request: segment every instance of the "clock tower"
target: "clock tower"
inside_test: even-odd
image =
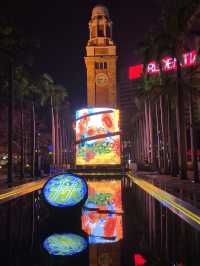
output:
[[[86,51],[85,62],[87,70],[87,103],[89,107],[116,107],[117,103],[116,90],[117,92],[116,75],[116,63],[117,59],[116,52],[116,47],[113,42],[112,37],[112,22],[110,19],[108,9],[102,5],[98,5],[93,8],[92,13],[91,19],[89,22],[89,31],[90,33],[88,42],[86,47]]]

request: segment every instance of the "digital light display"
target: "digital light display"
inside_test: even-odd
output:
[[[120,140],[119,115],[119,110],[108,108],[91,108],[87,109],[82,109],[76,112],[76,165],[105,165],[110,164],[115,165],[121,163],[120,154]]]
[[[187,53],[184,53],[182,56],[180,64],[182,68],[188,68],[193,66],[197,64],[197,52],[194,50]],[[161,63],[161,65],[160,63],[163,72],[171,72],[176,71],[177,67],[177,59],[169,56],[162,58]],[[138,65],[129,67],[129,79],[132,80],[136,79],[141,77],[143,72],[143,65],[142,64]],[[146,73],[150,75],[157,74],[161,73],[160,72],[160,70],[158,62],[154,61],[152,61],[148,63],[146,67]]]
[[[89,240],[90,244],[104,243],[117,242],[122,238],[122,212],[121,189],[121,181],[114,180],[108,181],[103,180],[101,181],[89,181],[88,184],[88,198],[84,205],[82,217],[82,228],[89,236]]]
[[[73,174],[64,173],[66,174],[64,174],[59,175],[55,176],[48,181],[47,182],[44,186],[43,190],[43,194],[45,199],[51,206],[63,208],[64,207],[69,207],[74,206],[78,204],[84,199],[87,194],[87,185],[84,179],[80,177]]]
[[[57,256],[71,256],[82,252],[87,248],[88,244],[87,240],[81,236],[75,234],[69,233],[60,233],[62,234],[55,233],[46,238],[43,243],[43,247],[50,255]]]

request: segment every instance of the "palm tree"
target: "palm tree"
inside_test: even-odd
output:
[[[20,155],[21,160],[20,167],[20,176],[23,180],[24,176],[24,167],[25,157],[24,148],[25,144],[24,141],[25,137],[24,118],[24,102],[28,96],[30,92],[29,87],[29,82],[27,74],[27,71],[25,70],[23,66],[19,66],[16,68],[15,75],[15,90],[16,98],[19,104],[20,110],[20,148],[21,146]]]
[[[7,22],[7,20],[1,17],[0,24],[0,52],[7,60],[9,66],[8,73],[8,110],[8,183],[11,184],[13,180],[13,110],[14,106],[13,101],[14,88],[15,70],[19,56],[20,56],[27,52],[28,49],[32,47],[33,48],[31,41],[23,36],[22,34],[18,32],[15,26]]]
[[[180,175],[183,180],[187,177],[186,158],[186,133],[184,111],[185,111],[184,106],[185,99],[182,82],[183,78],[180,64],[181,62],[181,57],[183,50],[185,47],[185,33],[187,26],[188,21],[198,6],[200,2],[189,0],[175,0],[166,2],[159,26],[153,32],[151,31],[147,39],[145,48],[143,52],[145,64],[150,58],[149,57],[151,56],[156,59],[159,63],[164,55],[171,55],[172,57],[177,58],[176,85],[176,94],[172,97],[176,97],[176,115],[178,151],[179,164],[180,168]],[[163,91],[166,90],[166,83],[161,71],[162,89]],[[161,136],[165,139],[163,131]],[[161,113],[162,116],[162,110]]]
[[[62,125],[60,117],[60,113],[62,110],[62,108],[66,102],[66,98],[68,95],[67,90],[61,85],[56,84],[51,77],[47,74],[43,74],[43,75],[40,80],[39,85],[42,91],[42,95],[41,102],[42,104],[49,103],[51,108],[52,128],[52,136],[53,158],[53,165],[56,166],[62,166],[62,157],[63,149],[62,145],[63,143],[62,138],[63,140],[62,131]]]

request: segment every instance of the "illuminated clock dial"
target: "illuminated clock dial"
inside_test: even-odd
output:
[[[105,86],[108,82],[108,76],[104,73],[98,73],[96,76],[96,85],[101,86]]]

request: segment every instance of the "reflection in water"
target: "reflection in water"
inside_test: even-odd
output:
[[[72,212],[73,216],[68,213],[62,214],[61,219],[64,223],[63,232],[75,232],[77,235],[85,237],[81,232],[81,227],[89,236],[90,246],[84,250],[74,255],[67,255],[61,256],[61,252],[66,252],[67,241],[61,237],[58,237],[60,244],[53,241],[48,242],[47,246],[54,246],[56,256],[51,252],[44,251],[43,244],[44,239],[51,234],[59,231],[50,226],[50,213],[44,201],[36,193],[30,198],[34,205],[34,227],[33,237],[34,243],[31,244],[30,231],[28,224],[28,217],[30,217],[30,211],[24,212],[22,201],[16,202],[17,210],[23,210],[22,215],[18,215],[23,222],[18,222],[15,216],[10,220],[10,224],[8,228],[17,231],[17,224],[21,225],[20,233],[20,237],[12,237],[12,242],[8,240],[10,247],[6,244],[6,237],[2,238],[4,240],[1,251],[1,255],[5,252],[5,258],[11,260],[11,263],[4,264],[11,266],[23,266],[27,265],[34,266],[59,266],[63,265],[78,266],[121,266],[140,265],[152,265],[169,266],[176,265],[199,266],[200,257],[199,253],[200,239],[200,233],[193,228],[146,192],[143,188],[134,183],[126,175],[122,179],[122,190],[121,187],[121,180],[101,180],[99,174],[96,181],[88,180],[89,193],[88,198],[83,208],[82,218],[80,218],[81,212],[74,216],[75,208]],[[74,251],[74,245],[70,244],[69,250]],[[7,206],[13,211],[15,206]],[[6,221],[1,215],[1,219],[6,225]],[[123,190],[123,209],[121,193]],[[122,231],[122,213],[123,215],[123,234]],[[79,218],[77,225],[74,217]],[[58,249],[63,243],[65,248]],[[55,215],[55,219],[60,220],[58,215]],[[72,227],[77,227],[77,231],[72,229]],[[31,249],[26,247],[28,247],[32,244]],[[11,234],[10,230],[6,230]],[[6,253],[7,249],[10,253]],[[28,196],[26,200],[28,203]]]
[[[85,239],[81,236],[74,234],[70,233],[66,234],[66,233],[59,234],[55,233],[46,238],[43,243],[43,247],[50,255],[57,256],[69,256],[74,255],[81,252],[86,249],[88,245],[86,239]]]
[[[102,180],[100,181],[88,181],[88,198],[84,206],[82,217],[82,225],[83,229],[89,236],[89,244],[106,243],[117,242],[122,239],[122,213],[121,190],[121,181],[117,180]]]

